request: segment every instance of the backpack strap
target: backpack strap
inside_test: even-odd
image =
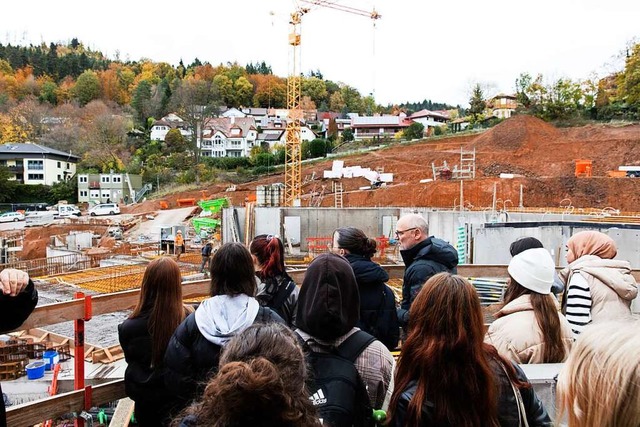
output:
[[[350,336],[342,343],[337,347],[337,351],[340,356],[354,363],[357,358],[376,338],[373,336],[361,330],[359,330]]]
[[[271,308],[277,311],[279,311],[280,308],[291,294],[296,286],[295,282],[289,278],[289,280],[286,286],[280,286],[277,293],[273,297],[272,302],[270,305]]]

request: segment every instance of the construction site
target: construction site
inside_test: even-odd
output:
[[[57,220],[49,224],[25,228],[22,223],[3,224],[0,239],[7,261],[1,268],[19,268],[30,273],[41,296],[37,309],[21,328],[0,345],[0,380],[12,406],[8,406],[9,425],[32,425],[42,421],[42,413],[54,419],[83,408],[92,417],[110,401],[109,417],[119,417],[116,402],[125,402],[122,380],[125,365],[117,336],[117,327],[137,302],[138,290],[146,264],[155,257],[174,254],[173,237],[178,228],[186,235],[186,252],[179,261],[185,284],[185,297],[195,302],[208,294],[208,281],[200,270],[200,250],[205,241],[248,243],[258,233],[281,235],[286,247],[288,269],[300,285],[306,265],[318,254],[328,251],[333,230],[342,226],[356,226],[379,242],[375,260],[386,267],[399,300],[403,268],[394,236],[396,220],[405,213],[418,212],[428,220],[431,234],[451,242],[457,248],[460,261],[459,275],[474,277],[489,319],[492,306],[501,300],[509,257],[508,244],[524,235],[538,237],[552,253],[558,267],[565,266],[565,241],[578,230],[593,229],[607,233],[618,243],[618,258],[629,260],[634,269],[640,268],[640,208],[640,181],[618,171],[621,165],[639,165],[640,125],[596,125],[560,129],[530,116],[516,116],[485,132],[373,147],[353,153],[335,153],[328,158],[299,165],[300,192],[294,203],[286,202],[286,176],[280,172],[249,183],[218,183],[121,207],[122,214],[101,219],[85,216]],[[26,380],[26,364],[55,349],[62,367],[48,372],[38,380]],[[122,413],[130,415],[131,407],[121,403]],[[550,373],[541,372],[541,385]]]

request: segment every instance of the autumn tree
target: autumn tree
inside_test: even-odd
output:
[[[217,97],[217,93],[213,88],[214,84],[206,81],[193,78],[186,78],[177,89],[172,100],[175,106],[175,110],[180,117],[187,122],[191,130],[190,150],[192,150],[196,183],[200,184],[200,171],[198,167],[200,163],[201,159],[200,141],[202,141],[204,127],[206,120],[216,115],[219,109],[220,98]]]
[[[307,96],[317,105],[327,100],[328,94],[325,82],[317,77],[306,77],[302,78],[301,87],[301,96]]]
[[[89,102],[100,98],[100,81],[96,73],[92,70],[85,70],[78,78],[73,89],[73,95],[78,101],[83,106],[89,103]]]

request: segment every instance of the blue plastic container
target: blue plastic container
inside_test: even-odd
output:
[[[54,365],[59,362],[59,355],[57,351],[53,350],[48,350],[43,353],[43,357],[45,364],[45,368],[47,371],[52,370]]]
[[[44,376],[45,368],[45,361],[36,361],[30,363],[26,365],[26,370],[28,379],[31,380],[38,379]]]

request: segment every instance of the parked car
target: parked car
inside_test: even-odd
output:
[[[13,222],[25,220],[25,215],[19,212],[7,212],[0,215],[0,222]]]
[[[88,210],[89,215],[93,216],[104,215],[111,215],[120,214],[120,210],[118,205],[114,203],[103,203],[97,205]]]

